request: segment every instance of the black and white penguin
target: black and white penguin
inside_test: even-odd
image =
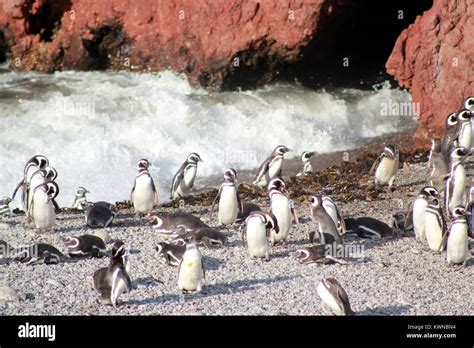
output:
[[[82,258],[86,258],[95,257],[100,258],[106,256],[106,247],[104,241],[100,238],[96,236],[92,235],[83,235],[79,237],[63,237],[62,239],[67,248],[67,252],[71,257]]]
[[[345,218],[346,232],[348,234],[356,234],[362,238],[384,238],[393,237],[394,231],[392,227],[385,223],[381,221],[371,217],[359,217],[357,218]]]
[[[336,226],[338,231],[341,235],[345,234],[346,230],[344,219],[338,207],[335,202],[334,202],[330,196],[323,195],[321,196],[322,200],[322,205],[325,210],[333,220]]]
[[[445,250],[446,232],[447,232],[446,227],[445,221],[442,210],[440,205],[440,201],[438,198],[430,197],[428,205],[425,211],[425,233],[429,248],[432,250],[437,252]]]
[[[293,220],[293,216],[297,222],[299,222],[291,202],[285,194],[286,190],[283,180],[279,178],[276,178],[271,180],[268,186],[268,194],[271,202],[270,211],[276,218],[278,222],[279,229],[278,233],[271,232],[270,238],[270,242],[272,245],[278,243],[286,241],[291,230]]]
[[[300,248],[295,250],[291,255],[296,258],[302,264],[322,263],[327,264],[332,264],[336,262],[331,259],[327,258],[328,252],[327,245],[322,244],[318,244],[310,247]]]
[[[118,241],[113,244],[111,259],[108,267],[102,268],[96,271],[93,276],[93,287],[100,294],[99,303],[104,304],[110,304],[116,307],[118,299],[124,292],[130,292],[132,287],[131,281],[129,276],[130,268],[129,264],[128,253],[123,242]]]
[[[104,201],[94,202],[96,203],[89,202],[83,203],[82,206],[84,213],[86,225],[92,228],[104,228],[109,227],[112,223],[116,216],[115,208],[113,204]]]
[[[48,230],[52,230],[55,224],[56,218],[55,206],[53,202],[59,193],[59,186],[54,182],[47,182],[36,187],[33,194],[31,204],[29,207],[29,214],[33,219],[35,226],[41,231]]]
[[[269,249],[269,243],[268,239],[272,231],[278,233],[279,229],[278,222],[275,216],[271,213],[266,213],[258,211],[253,211],[247,218],[245,228],[242,229],[242,237],[243,243],[247,248],[251,257],[254,258],[264,258],[267,262],[270,258]]]
[[[165,259],[167,265],[177,267],[181,261],[182,258],[186,249],[186,245],[178,245],[165,242],[159,242],[155,248],[161,257]]]
[[[412,213],[412,218],[415,236],[418,241],[426,241],[425,226],[425,212],[430,198],[435,198],[439,197],[439,193],[435,187],[427,186],[423,187],[415,200],[413,204]]]
[[[11,214],[11,211],[9,205],[12,201],[13,200],[9,197],[2,197],[0,200],[0,217],[5,216],[7,216]]]
[[[313,151],[304,151],[301,155],[301,159],[303,163],[303,169],[301,172],[297,173],[297,176],[300,176],[308,174],[313,172],[313,167],[311,163],[311,158],[317,153]]]
[[[228,237],[232,233],[226,233],[215,230],[209,227],[206,227],[195,230],[186,232],[174,238],[172,242],[179,245],[186,245],[186,240],[195,239],[198,245],[202,245],[209,249],[213,249],[225,246],[228,241]]]
[[[392,187],[394,181],[398,170],[399,162],[399,152],[395,145],[387,145],[379,156],[374,163],[370,171],[370,175],[373,175],[375,171],[375,183],[382,186],[387,185],[390,187]]]
[[[449,165],[447,160],[445,156],[442,151],[441,144],[441,140],[438,138],[434,138],[432,141],[432,145],[429,157],[429,165],[431,169],[430,177],[428,180],[428,185],[433,186],[438,192],[442,194],[445,188],[445,179],[449,172]]]
[[[178,278],[178,289],[184,292],[201,292],[205,279],[205,268],[202,259],[202,255],[195,240],[192,239],[186,242],[186,249],[179,265]]]
[[[130,200],[135,210],[135,212],[144,214],[145,213],[149,213],[153,208],[159,204],[159,199],[158,192],[155,186],[153,179],[150,174],[148,170],[150,164],[147,159],[141,159],[138,163],[138,173],[135,178],[134,185],[131,192]]]
[[[189,193],[193,186],[197,171],[198,162],[202,162],[202,160],[197,153],[192,153],[188,155],[186,160],[179,169],[175,175],[172,182],[171,192],[170,199],[177,199],[185,197]]]
[[[78,187],[76,190],[75,198],[73,204],[72,203],[72,208],[80,210],[83,210],[82,204],[88,202],[87,199],[86,194],[89,193],[90,193],[86,188],[82,187]]]
[[[343,240],[331,216],[327,213],[322,204],[322,196],[312,196],[310,200],[311,204],[311,208],[310,210],[312,219],[316,224],[316,232],[310,232],[310,240],[311,244],[314,240],[314,237],[317,231],[319,236],[321,244],[343,244]]]
[[[237,219],[239,212],[243,209],[241,201],[236,188],[237,172],[232,168],[225,170],[224,177],[224,183],[220,187],[218,193],[215,198],[212,204],[211,209],[211,218],[214,208],[215,203],[219,198],[218,209],[218,218],[219,224],[224,225],[230,225],[235,223]]]
[[[34,192],[37,187],[45,183],[49,182],[53,182],[57,177],[57,171],[52,167],[47,166],[47,167],[38,170],[33,173],[30,179],[28,197],[29,201],[28,202],[28,206],[30,206],[32,202]]]
[[[454,145],[453,145],[457,138],[456,134],[458,121],[457,117],[457,113],[451,113],[446,117],[445,122],[445,134],[441,144],[441,151],[444,155],[447,162],[449,162],[450,158],[450,154]]]
[[[463,164],[465,160],[470,153],[468,149],[462,147],[458,147],[453,149],[451,156],[449,175],[446,181],[445,198],[446,215],[451,217],[451,213],[454,208],[464,203],[466,183],[466,171]]]
[[[191,214],[182,212],[178,212],[167,215],[159,214],[155,213],[149,215],[149,220],[152,225],[153,229],[157,232],[161,234],[172,236],[176,236],[176,231],[182,226],[186,231],[191,230],[196,230],[200,228],[210,227],[204,223],[200,218]]]
[[[468,240],[469,233],[466,212],[463,206],[458,206],[453,209],[453,216],[449,224],[446,250],[446,258],[448,265],[457,264],[464,264],[465,266],[470,254]]]
[[[329,308],[334,314],[339,315],[351,315],[356,314],[351,308],[348,296],[346,292],[336,279],[332,278],[323,278],[319,283],[317,287],[317,292],[322,301],[323,305]]]
[[[47,244],[41,243],[17,248],[14,253],[13,260],[29,265],[46,264],[57,264],[66,260],[66,257],[58,249],[51,245]]]
[[[253,184],[260,187],[265,187],[268,185],[269,181],[277,177],[281,177],[282,167],[285,153],[292,151],[287,147],[282,145],[278,145],[271,154],[260,166],[257,174]]]
[[[454,137],[455,137],[454,145],[457,147],[463,147],[470,150],[472,146],[472,126],[471,119],[473,115],[473,111],[466,109],[462,109],[457,115],[457,126]]]

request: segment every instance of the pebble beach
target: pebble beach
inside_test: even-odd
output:
[[[112,226],[106,230],[113,240],[124,240],[130,249],[132,291],[121,296],[117,308],[98,304],[98,294],[92,289],[91,278],[95,270],[108,265],[109,257],[97,259],[71,260],[55,265],[28,266],[5,258],[0,260],[0,271],[5,285],[17,291],[19,297],[16,301],[0,302],[0,313],[4,315],[330,315],[322,305],[316,291],[317,283],[324,277],[335,277],[346,291],[356,315],[474,315],[474,304],[472,300],[473,258],[469,260],[466,267],[448,267],[443,253],[430,252],[427,246],[416,241],[412,232],[400,232],[393,238],[374,240],[344,235],[345,245],[360,247],[363,253],[361,257],[352,259],[346,264],[301,264],[290,253],[298,248],[309,246],[308,234],[316,228],[309,215],[309,203],[295,201],[295,207],[301,222],[293,225],[287,244],[272,247],[269,262],[251,259],[242,244],[238,225],[230,227],[217,227],[216,221],[209,221],[210,205],[195,203],[186,205],[180,209],[200,216],[203,221],[223,231],[233,232],[226,247],[209,250],[201,248],[206,270],[206,283],[201,293],[183,294],[177,287],[178,268],[168,266],[154,248],[163,238],[154,232],[147,219],[138,217],[129,209],[120,210]],[[354,199],[347,202],[337,202],[345,217],[370,216],[390,224],[394,213],[409,209],[414,198],[425,182],[428,172],[427,162],[405,163],[399,171],[393,192],[387,189],[372,199]],[[39,234],[32,224],[27,226],[23,215],[5,217],[0,223],[0,238],[12,245],[22,245],[41,242],[50,244],[66,252],[60,236],[77,236],[97,231],[86,227],[81,212],[63,212],[57,216],[56,232]],[[260,197],[253,200],[265,209],[270,205],[268,199]],[[170,207],[160,207],[156,211],[171,212],[177,209]],[[369,183],[373,179],[365,174],[361,179]],[[471,254],[474,242],[469,239]]]

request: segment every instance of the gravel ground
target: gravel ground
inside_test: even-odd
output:
[[[0,302],[0,313],[8,315],[247,315],[327,315],[315,290],[319,280],[324,277],[335,277],[347,291],[353,309],[360,315],[474,315],[474,305],[472,301],[473,259],[469,260],[468,267],[447,267],[443,254],[436,254],[414,240],[412,233],[401,234],[396,238],[376,241],[346,237],[345,243],[364,245],[364,257],[343,265],[299,264],[289,253],[297,247],[309,246],[308,233],[315,228],[308,215],[308,205],[297,205],[297,210],[301,220],[299,225],[294,225],[287,245],[273,247],[270,262],[251,260],[242,245],[236,228],[229,229],[235,232],[226,248],[203,251],[207,281],[201,293],[183,295],[177,288],[177,268],[168,267],[153,248],[161,239],[143,218],[136,217],[129,211],[120,211],[113,227],[108,229],[112,238],[126,241],[131,250],[133,290],[122,296],[119,308],[97,304],[98,295],[91,287],[91,277],[95,270],[108,264],[108,258],[83,260],[55,265],[28,266],[0,258],[0,272],[7,277],[8,285],[17,290],[23,299],[17,302]],[[356,201],[340,206],[345,216],[371,216],[389,223],[394,212],[409,208],[414,197],[421,187],[428,172],[426,164],[413,164],[400,171],[394,192],[388,191],[372,202]],[[85,227],[82,214],[59,214],[56,233],[39,235],[32,226],[26,226],[24,216],[5,218],[0,224],[0,238],[14,245],[42,242],[50,243],[65,252],[60,236],[93,233]],[[189,206],[182,209],[202,216],[203,221],[208,221],[208,207]],[[268,206],[268,202],[260,201],[261,205]]]

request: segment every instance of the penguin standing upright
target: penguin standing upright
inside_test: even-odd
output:
[[[237,172],[232,168],[225,170],[224,177],[224,183],[220,187],[218,193],[215,198],[212,204],[211,209],[211,217],[213,212],[215,203],[217,199],[219,199],[218,208],[218,216],[219,224],[224,225],[230,225],[236,222],[238,215],[243,209],[242,203],[238,195],[236,186]]]
[[[267,262],[270,256],[269,253],[268,237],[273,232],[278,233],[279,229],[278,222],[275,216],[271,213],[265,213],[258,211],[253,211],[247,218],[245,227],[242,231],[242,239],[248,250],[251,257],[254,258],[264,258]]]
[[[83,209],[82,205],[83,203],[87,203],[87,199],[86,194],[89,193],[90,193],[86,188],[82,187],[78,187],[76,190],[75,198],[73,204],[72,203],[72,208],[76,209],[81,210]]]
[[[374,163],[370,171],[370,176],[375,172],[375,181],[376,185],[381,185],[383,186],[388,184],[389,187],[392,187],[394,181],[398,170],[399,162],[399,152],[395,145],[387,145],[379,156]]]
[[[203,161],[197,153],[192,153],[188,155],[186,160],[179,169],[175,175],[173,179],[170,198],[172,199],[176,199],[185,197],[193,187],[195,178],[197,171],[197,163]]]
[[[431,168],[431,172],[430,177],[427,184],[433,187],[440,193],[443,193],[445,188],[445,179],[449,172],[449,167],[448,162],[445,156],[442,151],[441,144],[441,140],[438,138],[434,138],[432,141],[432,145],[429,157],[429,165]]]
[[[327,213],[322,204],[322,196],[312,196],[310,200],[311,202],[311,215],[313,220],[317,225],[316,230],[319,235],[321,244],[330,244],[334,243],[339,244],[343,244],[343,241],[333,220],[329,214]],[[310,232],[310,242],[314,242],[314,236],[316,232]]]
[[[287,147],[282,145],[278,145],[271,154],[260,166],[257,174],[253,184],[260,187],[266,187],[271,179],[277,177],[281,177],[282,167],[284,156],[284,154],[292,150]]]
[[[458,147],[463,147],[470,151],[472,144],[472,129],[471,118],[473,113],[474,112],[466,109],[462,109],[457,115],[458,123],[457,121],[457,126],[455,134],[456,139],[453,144]]]
[[[276,232],[271,230],[270,239],[271,244],[273,244],[286,241],[287,238],[291,229],[293,214],[293,210],[291,206],[290,202],[288,198],[284,193],[285,189],[284,188],[285,186],[283,181],[279,178],[275,178],[270,181],[268,188],[268,192],[271,202],[271,213],[276,217],[278,224],[279,229],[278,233],[274,233]]]
[[[112,253],[109,265],[94,272],[93,277],[93,286],[96,291],[99,292],[100,296],[99,302],[102,304],[110,304],[116,307],[118,299],[122,293],[131,291],[132,286],[131,281],[129,276],[130,268],[128,253],[123,242],[117,240],[112,247]]]
[[[446,231],[446,227],[444,218],[440,204],[439,198],[430,198],[428,205],[425,211],[425,233],[429,248],[434,251],[438,252],[444,250],[445,245],[444,244]]]
[[[185,292],[190,292],[194,291],[201,292],[203,284],[205,280],[205,269],[202,260],[202,255],[197,245],[197,242],[193,239],[186,241],[186,249],[179,265],[178,282],[178,289]]]
[[[346,229],[344,219],[338,207],[331,197],[323,195],[321,198],[322,198],[322,205],[325,211],[327,212],[334,222],[338,231],[340,235],[342,235],[346,233]]]
[[[444,155],[447,162],[450,158],[450,154],[452,150],[453,144],[457,137],[456,134],[458,121],[457,117],[457,113],[452,113],[446,116],[445,123],[445,134],[441,144],[441,151]]]
[[[29,189],[28,198],[28,206],[31,206],[34,191],[36,187],[47,182],[52,182],[57,178],[57,174],[56,170],[52,167],[47,166],[47,167],[38,170],[34,172],[31,176],[28,191]],[[27,218],[29,218],[29,214],[27,211]]]
[[[297,176],[306,175],[304,174],[312,173],[313,171],[313,167],[310,160],[314,156],[316,152],[306,151],[304,151],[301,155],[301,159],[303,163],[303,170],[297,174]]]
[[[29,215],[32,216],[34,222],[37,228],[41,231],[51,229],[54,227],[56,218],[55,208],[53,202],[54,198],[59,194],[59,188],[55,182],[49,182],[40,185],[36,187],[33,194],[33,198],[30,205],[29,209]]]
[[[428,201],[431,197],[438,198],[438,192],[435,187],[427,186],[423,187],[415,200],[413,204],[412,213],[412,217],[415,236],[418,241],[426,241],[425,226],[425,212],[428,205]]]
[[[138,173],[135,179],[134,185],[132,189],[131,194],[130,201],[132,202],[135,212],[144,214],[145,213],[149,213],[155,206],[159,204],[159,200],[158,193],[155,186],[153,179],[150,174],[148,170],[150,164],[147,159],[141,159],[138,163]]]
[[[445,198],[445,207],[447,216],[450,216],[453,209],[457,206],[463,204],[464,197],[465,193],[466,183],[466,172],[463,163],[466,158],[470,153],[467,148],[459,147],[454,148],[451,154],[451,158],[449,176],[446,181]]]
[[[465,266],[467,260],[470,255],[468,241],[468,224],[465,210],[463,206],[458,206],[453,209],[453,216],[448,227],[448,234],[446,252],[446,259],[449,265],[454,264],[464,264]]]
[[[339,315],[352,315],[355,313],[351,308],[350,304],[349,299],[346,292],[336,279],[332,278],[325,278],[320,281],[317,287],[317,292],[322,301],[322,303],[330,309],[334,314]]]

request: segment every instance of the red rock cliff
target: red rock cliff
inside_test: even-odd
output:
[[[434,0],[433,7],[417,18],[415,22],[402,32],[386,65],[388,73],[394,76],[401,86],[411,89],[413,101],[420,104],[420,124],[414,138],[419,145],[428,146],[433,136],[442,136],[444,132],[444,118],[450,113],[458,110],[467,96],[474,95],[474,0]]]
[[[192,83],[220,87],[238,68],[265,72],[259,78],[261,83],[271,78],[279,64],[291,62],[297,59],[302,49],[313,37],[323,32],[332,15],[352,0],[212,0],[100,0],[3,0],[0,9],[0,29],[3,33],[13,61],[12,68],[19,70],[38,70],[50,72],[59,69],[127,69],[139,71],[157,71],[168,69],[186,73]]]

